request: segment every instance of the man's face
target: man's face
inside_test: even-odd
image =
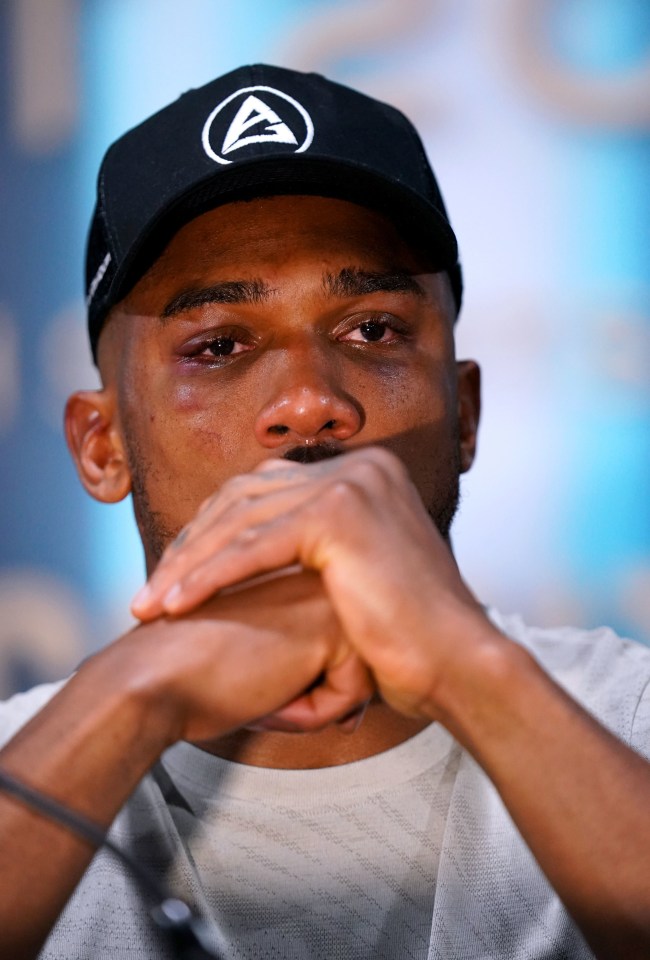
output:
[[[307,460],[375,443],[387,447],[401,457],[434,521],[446,536],[458,500],[458,473],[472,462],[478,381],[463,367],[458,378],[453,345],[453,303],[446,275],[427,272],[427,265],[383,216],[349,202],[313,197],[276,197],[225,205],[194,220],[178,232],[160,258],[112,314],[100,339],[99,364],[130,470],[135,510],[150,570],[167,543],[196,512],[201,502],[232,476],[249,471],[266,458],[282,456]]]

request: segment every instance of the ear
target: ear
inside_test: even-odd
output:
[[[92,497],[103,503],[113,503],[124,499],[131,490],[131,476],[121,435],[117,424],[115,399],[111,389],[77,392],[70,397],[66,405],[65,416],[65,429],[67,442],[83,486]]]
[[[457,362],[458,394],[458,418],[461,472],[467,472],[472,465],[476,452],[477,434],[480,415],[481,401],[481,377],[479,365],[471,360]]]

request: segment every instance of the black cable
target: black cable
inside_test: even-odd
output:
[[[127,867],[155,903],[150,913],[153,922],[174,944],[180,960],[221,960],[208,941],[209,927],[205,921],[195,915],[186,902],[168,893],[155,874],[107,837],[106,832],[91,820],[9,774],[0,768],[0,789],[46,817],[60,824],[98,848],[103,846]]]

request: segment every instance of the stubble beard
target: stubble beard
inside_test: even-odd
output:
[[[137,440],[131,435],[126,437],[132,481],[132,493],[134,514],[144,548],[148,575],[152,572],[162,556],[165,549],[179,534],[181,526],[170,525],[165,515],[152,507],[148,492],[147,478],[154,467],[144,456]],[[436,489],[435,501],[425,505],[432,522],[450,548],[450,530],[460,502],[460,445],[456,441],[452,446],[453,452],[447,461],[437,466],[434,485]],[[343,451],[337,445],[325,443],[315,445],[295,447],[283,455],[286,460],[306,464],[341,455]]]

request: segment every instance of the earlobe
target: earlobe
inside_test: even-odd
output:
[[[131,489],[131,477],[123,443],[116,421],[114,396],[110,390],[76,392],[70,397],[66,405],[65,416],[65,429],[67,442],[82,483],[87,492],[97,500],[106,503],[118,502],[128,495]]]
[[[480,418],[481,398],[481,380],[480,369],[477,363],[471,360],[457,362],[458,392],[458,415],[460,458],[461,472],[467,472],[472,465],[476,451],[478,424]]]

